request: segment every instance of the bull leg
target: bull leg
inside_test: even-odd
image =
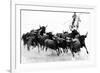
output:
[[[70,50],[72,54],[73,58],[74,57],[74,53],[72,49],[73,49],[71,46]]]
[[[32,46],[32,39],[29,39],[27,45],[28,52],[30,49],[31,44]]]
[[[30,49],[30,45],[27,45],[28,52]]]
[[[44,50],[44,46],[42,44],[42,50]]]
[[[45,50],[46,52],[47,50],[47,46]]]
[[[44,45],[42,45],[42,49],[44,52]]]
[[[28,52],[30,49],[30,43],[28,43],[27,46]]]
[[[57,53],[58,57],[60,53],[59,52],[58,50]]]
[[[72,52],[72,56],[75,57],[74,52]]]
[[[78,56],[80,56],[80,52],[78,52]]]
[[[39,43],[37,47],[38,47],[38,54],[40,52],[39,49]]]
[[[24,48],[26,48],[26,45],[24,45]]]
[[[45,46],[43,46],[43,51],[45,51]]]
[[[66,49],[66,53],[68,53],[68,49]]]
[[[64,53],[68,53],[68,48],[65,48],[64,51]]]
[[[38,47],[38,49],[38,54],[40,51]]]
[[[69,47],[67,45],[66,50],[67,48],[67,54],[68,52]]]
[[[39,44],[38,43],[37,48],[39,48]]]
[[[59,49],[56,50],[58,57],[60,53],[59,50]]]
[[[89,54],[88,50],[87,49],[86,45],[84,45],[84,46],[86,50],[87,54]]]
[[[61,48],[60,47],[58,51],[61,53],[63,52],[63,49]]]
[[[65,49],[64,47],[62,52],[65,53]]]
[[[59,56],[59,53],[56,54]]]
[[[62,52],[58,47],[58,57]]]

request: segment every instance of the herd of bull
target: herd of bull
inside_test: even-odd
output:
[[[23,40],[23,45],[26,46],[27,44],[27,50],[30,50],[30,47],[38,47],[38,51],[40,47],[42,49],[44,50],[44,48],[46,52],[48,48],[49,49],[55,50],[58,56],[59,56],[63,51],[65,53],[67,50],[68,52],[68,48],[71,52],[73,57],[74,57],[74,54],[81,51],[82,46],[83,47],[87,50],[86,51],[88,55],[88,51],[87,48],[85,44],[85,39],[87,36],[87,32],[86,35],[80,35],[80,33],[76,30],[75,29],[70,32],[72,33],[67,32],[67,31],[65,32],[53,34],[52,32],[46,32],[46,27],[48,26],[40,26],[38,29],[34,30],[34,29],[29,32],[26,33],[22,35],[21,39]],[[62,51],[61,53],[61,48],[62,50]]]

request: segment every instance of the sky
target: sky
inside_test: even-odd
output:
[[[50,12],[36,11],[22,11],[22,34],[28,32],[33,29],[38,29],[40,25],[41,26],[46,26],[47,25],[46,33],[47,32],[53,32],[55,34],[56,33],[60,33],[64,31],[69,31],[69,25],[71,25],[72,21],[72,19],[73,13],[68,13],[54,12]],[[81,21],[79,24],[79,32],[82,34],[86,34],[84,33],[88,32],[88,30],[90,23],[90,15],[88,14],[84,14],[80,13],[82,14],[77,13],[77,16],[80,17]]]

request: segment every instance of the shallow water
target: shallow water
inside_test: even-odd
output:
[[[25,46],[25,49],[22,45],[22,62],[23,64],[27,63],[31,63],[42,62],[50,62],[63,61],[72,61],[73,59],[72,55],[70,51],[67,52],[69,53],[61,53],[58,57],[56,51],[49,49],[46,51],[41,49],[40,47],[39,50],[41,51],[38,52],[38,48],[37,47],[32,49],[31,47],[29,52]],[[80,55],[77,54],[76,53],[74,58],[76,61],[81,60],[87,60],[88,58],[87,53],[86,55],[85,51],[81,51]]]

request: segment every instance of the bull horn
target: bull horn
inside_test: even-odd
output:
[[[46,27],[48,26],[47,24]]]
[[[64,29],[63,32],[64,34]]]
[[[39,27],[41,27],[40,24]]]
[[[88,33],[87,31],[86,36],[87,38]]]

